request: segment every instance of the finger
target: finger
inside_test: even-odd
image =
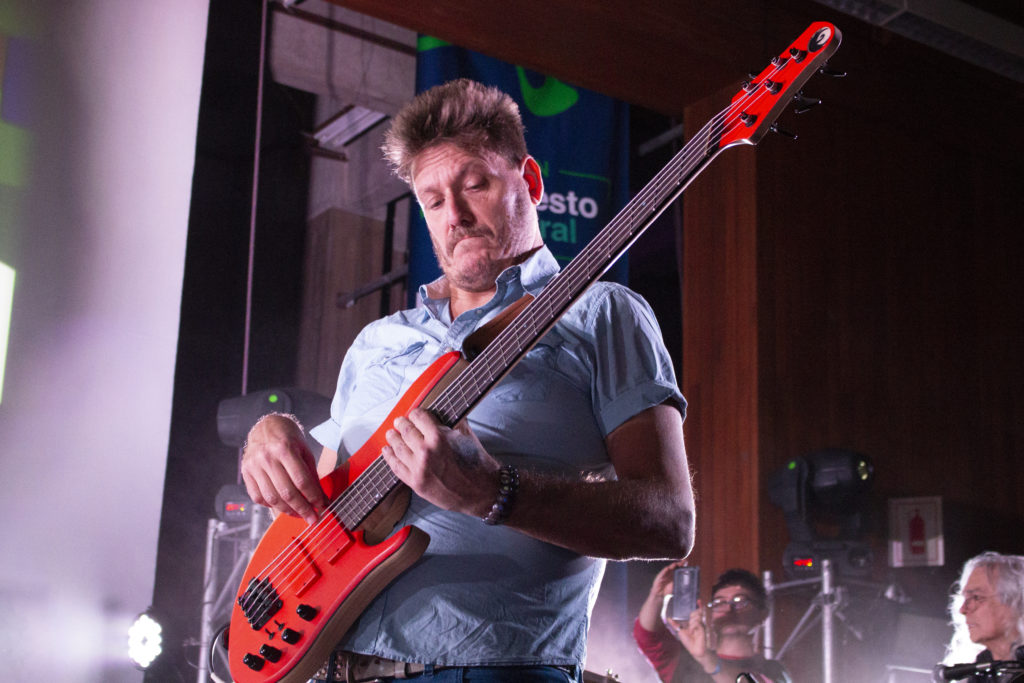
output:
[[[693,639],[692,629],[690,629],[687,622],[671,619],[669,624],[670,628],[674,633],[676,637],[682,641],[689,641]]]
[[[243,477],[246,481],[254,501],[272,508],[278,512],[300,517],[309,522],[315,521],[318,516],[315,506],[325,507],[326,499],[316,477],[312,455],[303,442],[293,442],[285,446],[279,444],[248,449],[243,461]]]
[[[402,437],[406,441],[411,450],[417,444],[423,441],[423,433],[413,421],[406,417],[397,417],[394,423],[394,428]]]
[[[396,455],[395,450],[392,446],[388,445],[381,448],[381,454],[388,466],[396,476],[404,483],[409,484],[409,469],[401,459]]]
[[[424,442],[433,444],[439,440],[440,431],[442,426],[435,416],[427,410],[420,408],[414,408],[408,415],[408,420],[422,438]]]
[[[385,439],[391,450],[391,456],[399,461],[403,461],[408,458],[412,458],[412,450],[406,439],[405,435],[397,429],[393,428],[385,431]]]
[[[243,469],[242,475],[249,495],[253,502],[269,508],[278,514],[282,513],[294,515],[294,511],[285,505],[270,478],[263,469]]]
[[[319,513],[326,509],[327,498],[322,489],[311,460],[304,461],[294,460],[284,460],[285,480],[291,484],[288,488],[281,491],[285,499],[296,512],[308,522],[313,523],[319,518]],[[295,498],[288,498],[291,494]]]
[[[267,504],[260,487],[255,477],[248,473],[244,466],[241,472],[247,493],[252,501],[257,504],[267,506]]]
[[[659,572],[655,578],[655,584],[662,594],[670,594],[672,587],[672,583],[673,573],[676,567],[674,563],[666,566],[661,570]]]
[[[267,505],[280,512],[304,519],[308,522],[316,521],[317,515],[312,505],[303,495],[292,481],[289,471],[278,461],[274,461],[267,464],[263,477],[257,479]]]
[[[244,453],[241,468],[241,473],[250,497],[255,503],[274,508],[277,502],[276,492],[267,474],[267,468],[272,461],[265,448],[249,446]]]
[[[408,419],[421,429],[425,427],[436,427],[441,424],[432,413],[422,408],[417,407],[411,410],[407,415]]]

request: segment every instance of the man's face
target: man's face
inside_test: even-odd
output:
[[[484,292],[494,288],[497,274],[520,260],[523,254],[541,245],[534,204],[541,196],[533,183],[539,183],[539,172],[532,178],[536,164],[529,158],[523,168],[516,168],[497,154],[486,152],[479,154],[470,153],[451,143],[439,143],[421,152],[414,162],[412,177],[414,190],[423,210],[439,264],[453,286],[470,292]]]
[[[727,634],[747,634],[753,631],[763,620],[762,612],[756,601],[755,595],[746,587],[739,585],[726,585],[715,592],[709,605],[711,627],[719,636]]]
[[[965,617],[971,640],[987,647],[1004,639],[1012,643],[1014,626],[1013,612],[1010,607],[1001,602],[996,592],[994,583],[995,575],[990,578],[989,570],[984,567],[977,567],[971,573],[963,589],[964,601],[960,611]]]

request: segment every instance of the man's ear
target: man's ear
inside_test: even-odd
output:
[[[541,170],[539,166],[533,157],[527,156],[523,163],[522,175],[527,185],[531,198],[535,204],[539,204],[543,195],[543,182]]]

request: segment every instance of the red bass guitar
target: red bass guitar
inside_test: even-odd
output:
[[[758,75],[745,82],[725,109],[711,119],[617,216],[534,298],[528,296],[505,312],[491,339],[471,338],[462,353],[450,352],[435,361],[401,398],[384,423],[344,465],[319,481],[331,503],[318,522],[308,525],[301,519],[281,515],[271,524],[249,562],[237,594],[229,629],[229,664],[235,683],[296,683],[306,680],[316,671],[366,606],[385,586],[420,557],[428,546],[428,535],[410,525],[391,533],[403,513],[408,492],[379,456],[393,419],[423,405],[443,423],[453,427],[496,385],[594,281],[598,279],[722,150],[741,143],[757,144],[790,102],[803,100],[800,89],[838,47],[842,36],[833,24],[819,22],[813,24]]]

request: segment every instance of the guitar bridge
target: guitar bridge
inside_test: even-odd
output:
[[[259,630],[282,608],[282,602],[277,592],[267,578],[258,581],[252,578],[246,590],[238,599],[238,603],[253,630]]]

